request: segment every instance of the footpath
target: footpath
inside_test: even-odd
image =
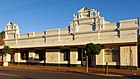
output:
[[[34,65],[36,66],[30,65],[9,65],[11,66],[3,67],[3,68],[18,69],[26,69],[37,70],[41,70],[54,71],[69,72],[77,73],[84,74],[92,75],[103,76],[113,76],[114,78],[114,76],[118,77],[129,76],[133,76],[140,77],[140,70],[139,69],[137,70],[131,70],[117,69],[108,69],[108,74],[105,74],[105,69],[101,68],[95,68],[89,67],[89,71],[90,72],[86,73],[86,67],[78,67],[80,68],[74,67],[60,67],[56,66],[58,67],[54,66],[42,66]]]

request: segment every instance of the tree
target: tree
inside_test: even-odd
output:
[[[86,53],[87,55],[92,54],[92,55],[99,54],[102,48],[100,44],[97,44],[90,43],[86,44]]]
[[[11,54],[11,50],[9,46],[5,45],[2,51],[4,55],[5,54],[8,53],[6,54]]]
[[[2,62],[5,62],[4,57],[6,57],[6,54],[11,54],[11,50],[9,46],[5,45],[2,51]]]
[[[0,33],[0,38],[3,39],[5,38],[5,32],[3,31],[1,32]]]
[[[5,32],[3,31],[1,32],[0,33],[0,45],[4,45],[4,43],[5,43],[3,39],[4,39],[5,35]]]
[[[97,56],[100,52],[102,48],[103,47],[99,44],[88,43],[88,45],[87,43],[85,49],[86,47],[86,72],[88,72],[88,56],[89,54],[96,55],[97,53]]]

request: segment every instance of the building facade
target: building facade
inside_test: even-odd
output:
[[[70,66],[81,66],[85,65],[85,45],[88,43],[92,43],[96,44],[98,43],[104,46],[99,55],[94,56],[90,55],[89,58],[89,64],[90,66],[99,67],[103,67],[106,65],[106,61],[110,67],[119,68],[127,68],[131,66],[132,66],[137,69],[138,65],[138,49],[137,44],[138,40],[137,38],[139,26],[139,21],[138,19],[122,20],[118,22],[112,23],[105,21],[104,17],[101,17],[99,11],[88,7],[84,7],[78,11],[78,13],[73,15],[74,19],[70,22],[70,26],[67,27],[63,29],[57,28],[58,29],[47,30],[40,32],[32,32],[25,34],[20,34],[18,25],[12,22],[10,22],[6,25],[4,30],[5,32],[5,45],[9,45],[12,50],[13,54],[12,56],[14,63],[21,64],[37,64],[50,65],[63,66],[61,65]],[[3,46],[1,46],[2,50]]]

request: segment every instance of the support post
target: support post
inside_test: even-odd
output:
[[[88,55],[86,55],[86,71],[88,74]]]
[[[105,74],[108,74],[108,62],[106,62],[106,65]]]

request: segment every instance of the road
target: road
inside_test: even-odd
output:
[[[0,79],[118,79],[118,77],[106,77],[100,76],[90,75],[77,73],[69,72],[60,72],[56,71],[58,72],[53,71],[37,70],[32,70],[18,69],[14,69],[0,68]],[[139,78],[137,77],[119,77],[119,79],[140,79],[140,76]]]

